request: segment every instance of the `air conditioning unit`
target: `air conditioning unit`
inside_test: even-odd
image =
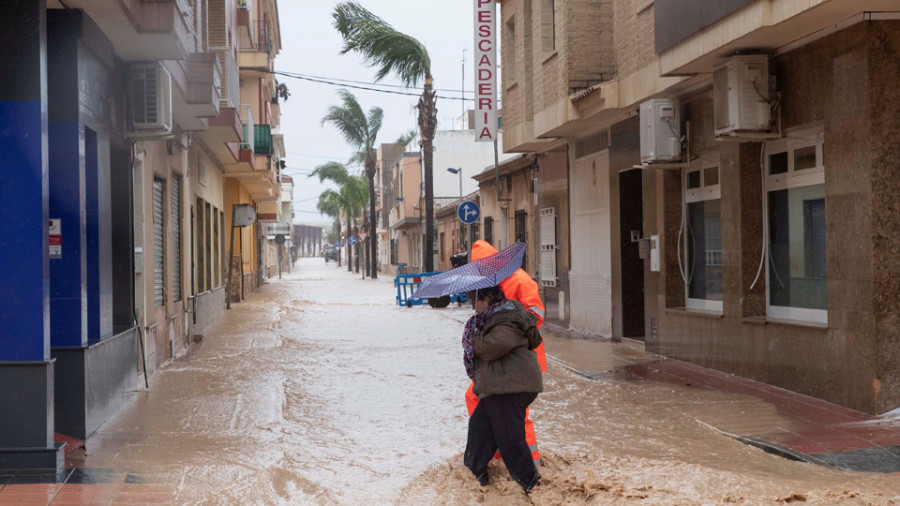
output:
[[[769,129],[770,121],[768,58],[766,55],[746,55],[733,57],[714,69],[714,110],[715,132],[716,136],[727,135],[737,135],[742,132],[762,132]]]
[[[681,160],[681,138],[679,106],[678,101],[667,99],[654,99],[640,104],[640,126],[641,132],[640,141],[641,163],[670,162]]]
[[[170,73],[165,67],[158,63],[133,64],[129,70],[129,83],[131,99],[129,113],[130,137],[148,137],[172,134],[173,126],[172,95],[172,82]]]

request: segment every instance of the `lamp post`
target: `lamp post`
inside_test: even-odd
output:
[[[447,171],[454,174],[458,174],[459,178],[459,204],[461,205],[463,201],[462,180],[462,176],[463,168],[447,168]],[[465,243],[463,236],[463,224],[461,220],[459,223],[459,244],[461,248],[464,247]]]

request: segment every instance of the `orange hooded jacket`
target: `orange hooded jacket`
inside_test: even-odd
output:
[[[538,285],[521,267],[515,273],[500,284],[506,298],[521,302],[527,310],[537,316],[537,329],[541,329],[544,318],[545,308],[541,300]],[[472,247],[471,260],[477,260],[495,254],[499,251],[489,243],[483,240],[477,240]],[[544,346],[542,342],[535,350],[540,367],[543,372],[547,370]]]

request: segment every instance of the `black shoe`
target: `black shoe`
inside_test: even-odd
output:
[[[480,486],[485,487],[489,485],[489,476],[487,472],[486,471],[482,473],[477,475],[476,476],[476,480],[477,479],[480,485]]]
[[[537,472],[533,479],[528,485],[523,487],[525,493],[528,494],[535,488],[539,486],[540,486],[540,476]]]

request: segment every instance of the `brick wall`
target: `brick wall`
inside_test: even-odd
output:
[[[656,60],[654,44],[654,14],[652,2],[645,0],[615,0],[614,5],[613,19],[615,27],[613,39],[617,76],[621,79],[631,74]]]

